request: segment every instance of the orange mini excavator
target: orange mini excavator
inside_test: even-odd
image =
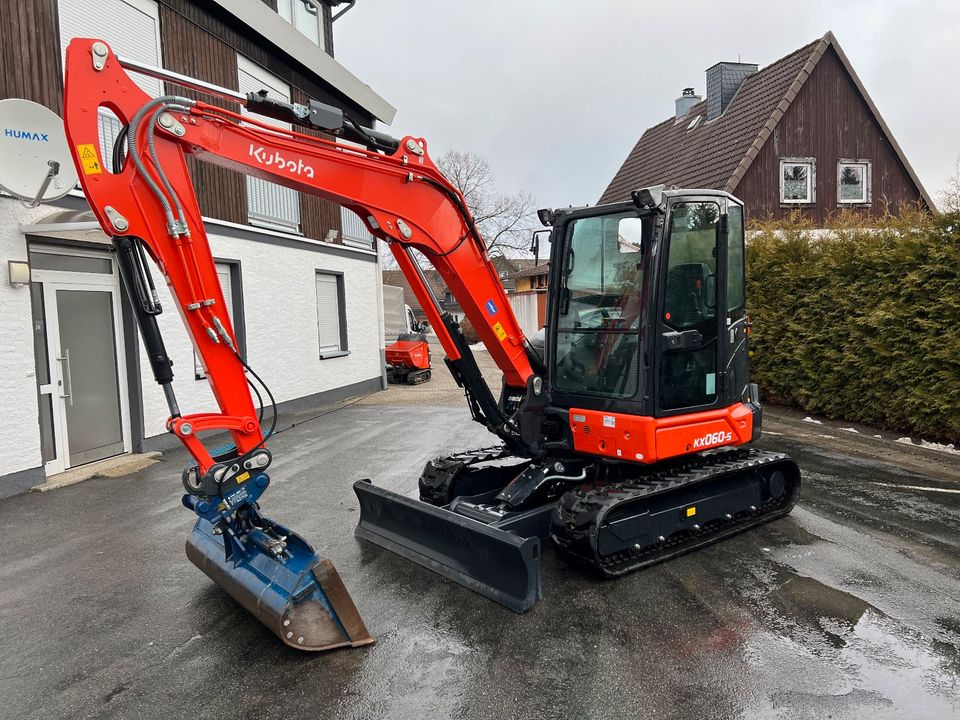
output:
[[[365,480],[354,485],[362,509],[356,533],[521,613],[540,599],[540,541],[547,538],[560,554],[604,577],[617,577],[787,514],[799,496],[800,472],[788,457],[745,447],[760,436],[761,414],[757,389],[748,379],[748,319],[745,311],[743,208],[738,199],[719,191],[638,189],[630,201],[596,207],[540,211],[540,220],[552,228],[548,314],[543,337],[525,338],[463,198],[432,163],[422,138],[395,139],[354,122],[340,110],[315,101],[302,105],[275,101],[266,92],[242,94],[116,56],[102,40],[75,39],[66,50],[65,127],[84,191],[104,231],[112,236],[115,255],[156,380],[163,388],[171,414],[167,426],[194,458],[182,474],[183,504],[199,517],[187,545],[188,557],[290,646],[315,650],[373,642],[335,570],[297,534],[260,512],[272,457],[246,375],[272,395],[237,347],[186,162],[187,155],[317,195],[357,212],[374,236],[388,243],[444,349],[447,367],[463,391],[473,418],[500,439],[498,446],[428,461],[419,482],[420,500],[389,492]],[[159,266],[205,367],[220,413],[182,413],[173,390],[171,368],[156,321],[159,311],[147,257]],[[442,311],[411,254],[416,249],[435,266],[504,375],[498,398],[486,383],[455,319]],[[343,137],[359,145],[346,146],[239,116],[241,106],[254,113]],[[98,109],[112,110],[124,127],[113,147],[101,146]],[[169,93],[152,99],[137,87],[127,70],[165,79]],[[178,85],[237,104],[235,112],[175,93]],[[212,450],[201,435],[227,432],[233,446]],[[103,156],[112,156],[111,172],[103,168]]]

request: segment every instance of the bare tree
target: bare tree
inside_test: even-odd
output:
[[[505,256],[525,255],[529,248],[531,233],[535,227],[535,200],[529,192],[503,193],[497,188],[493,172],[486,160],[473,152],[462,152],[451,150],[441,155],[435,163],[447,178],[463,195],[472,214],[475,222],[490,252],[498,251]]]
[[[955,171],[952,177],[948,179],[946,187],[939,194],[939,205],[941,210],[945,212],[960,212],[960,155],[958,155],[955,161]]]
[[[440,156],[435,162],[446,177],[463,195],[477,227],[491,255],[500,254],[511,257],[528,255],[532,231],[539,226],[535,214],[535,201],[531,193],[521,192],[511,194],[503,193],[498,190],[493,172],[486,160],[473,152],[461,152],[451,150]],[[380,244],[385,269],[395,269],[399,267],[385,243]],[[416,258],[422,267],[426,267],[428,263],[416,252]]]

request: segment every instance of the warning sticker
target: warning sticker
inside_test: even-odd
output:
[[[91,144],[79,144],[77,147],[78,153],[83,170],[85,175],[98,174],[102,173],[102,169],[96,149],[95,145]]]
[[[507,335],[506,331],[502,327],[501,323],[498,322],[493,325],[493,330],[499,340],[502,341],[506,339]]]
[[[245,482],[250,476],[250,472],[245,472],[236,476],[236,482],[239,484]]]

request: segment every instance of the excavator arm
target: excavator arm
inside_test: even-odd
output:
[[[533,373],[524,344],[524,339],[503,287],[461,195],[431,162],[423,138],[406,137],[397,142],[376,133],[377,147],[396,145],[393,153],[387,155],[275,127],[207,103],[175,95],[151,99],[138,88],[119,61],[101,41],[78,38],[68,47],[65,101],[65,126],[84,190],[104,230],[110,234],[138,237],[165,275],[195,345],[208,368],[211,386],[228,425],[253,416],[253,407],[216,276],[215,268],[186,161],[186,155],[313,194],[351,209],[362,218],[373,235],[387,242],[436,332],[454,372],[493,431],[503,433],[504,418],[483,383],[474,378],[467,350],[450,319],[445,319],[410,250],[419,250],[439,272],[502,371],[508,386],[523,390]],[[112,173],[104,169],[101,154],[113,149],[98,148],[98,107],[110,109],[128,129],[130,159]],[[259,443],[258,429],[241,422],[240,429],[228,428],[243,451]],[[240,102],[276,116],[283,105],[255,95]],[[193,442],[187,447],[205,470],[212,463]],[[170,429],[183,440],[182,419],[174,419]],[[298,119],[290,106],[283,119]],[[206,416],[204,427],[215,421]]]
[[[269,482],[266,470],[272,460],[248,383],[248,373],[259,379],[240,352],[224,300],[186,159],[190,156],[324,198],[356,212],[374,236],[387,242],[437,334],[455,378],[466,391],[474,417],[514,447],[537,444],[536,428],[522,427],[501,408],[486,385],[455,320],[443,313],[411,252],[417,249],[440,273],[504,375],[507,387],[532,398],[540,393],[516,317],[463,198],[431,161],[423,138],[406,137],[398,141],[342,119],[336,129],[336,110],[315,104],[308,108],[275,102],[261,94],[244,95],[119,59],[102,40],[74,39],[67,48],[64,114],[66,132],[86,197],[105,232],[112,237],[118,265],[131,300],[155,377],[164,390],[171,414],[167,426],[195,460],[184,472],[184,504],[200,517],[187,549],[191,559],[289,644],[310,650],[371,641],[332,565],[316,557],[307,542],[259,513],[259,499]],[[172,387],[173,375],[155,317],[160,311],[145,255],[160,268],[198,354],[202,357],[220,413],[183,414]],[[371,150],[261,123],[254,118],[175,93],[151,99],[132,81],[124,65],[233,100],[259,112],[310,127],[347,131]],[[111,111],[121,122],[127,148],[99,146],[100,108]],[[229,432],[235,448],[226,452],[209,449],[199,434]]]

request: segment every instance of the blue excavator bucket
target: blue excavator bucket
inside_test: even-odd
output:
[[[301,537],[275,522],[256,514],[256,520],[240,534],[229,524],[199,517],[186,544],[187,557],[211,579],[280,638],[285,644],[301,650],[316,651],[367,645],[374,642],[332,562],[318,557],[310,545]]]

